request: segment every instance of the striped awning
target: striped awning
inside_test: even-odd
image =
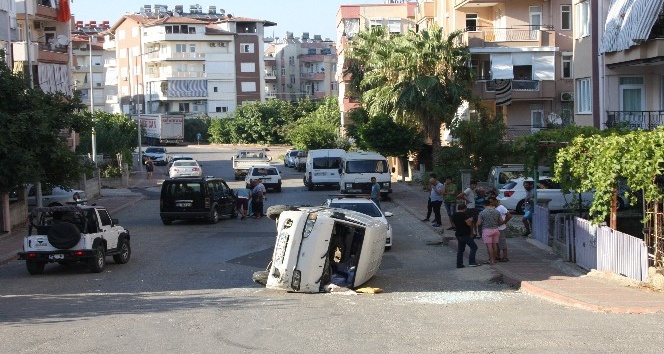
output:
[[[208,93],[207,84],[207,80],[168,80],[168,91],[167,95],[171,97],[206,97]]]
[[[625,50],[646,40],[647,40],[653,27],[664,4],[664,0],[612,0],[609,10],[607,14],[602,42],[600,46],[600,53],[615,52]]]

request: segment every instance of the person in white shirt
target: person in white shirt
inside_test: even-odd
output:
[[[475,201],[477,197],[476,191],[477,184],[477,180],[474,179],[470,181],[469,187],[464,190],[464,191],[457,195],[457,199],[464,200],[469,214],[473,217],[473,224],[472,228],[473,236],[479,238],[479,237],[476,233],[477,226],[476,228],[477,219],[479,212],[475,207]]]
[[[501,205],[499,200],[495,199],[492,199],[492,203],[493,203],[497,211],[500,212],[503,223],[498,228],[499,232],[500,232],[497,251],[496,255],[496,259],[500,262],[505,262],[509,261],[508,255],[507,242],[506,244],[507,223],[512,217],[512,215],[505,206]]]

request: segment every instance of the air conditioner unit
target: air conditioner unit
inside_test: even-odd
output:
[[[310,67],[311,65],[311,63],[307,62],[305,62],[305,67]]]
[[[560,98],[562,102],[567,102],[574,101],[574,92],[562,92]]]
[[[220,47],[225,47],[226,45],[226,43],[224,42],[219,42],[216,44]]]
[[[97,87],[101,87],[102,85],[102,83],[97,83],[95,84]]]
[[[43,22],[39,21],[34,21],[34,26],[33,24],[34,29],[42,29],[43,27]]]
[[[211,47],[215,47],[216,45],[216,43],[212,42],[210,42],[209,45]]]

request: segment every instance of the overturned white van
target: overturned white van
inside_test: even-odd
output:
[[[332,284],[354,288],[366,282],[376,274],[381,263],[386,240],[386,231],[383,224],[370,216],[349,210],[325,207],[286,207],[275,213],[268,209],[268,217],[277,218],[277,235],[271,263],[266,271],[254,273],[254,280],[270,289],[312,293],[324,292],[327,285]],[[284,206],[276,206],[271,208],[279,208]]]

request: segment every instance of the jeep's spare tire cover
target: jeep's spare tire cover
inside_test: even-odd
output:
[[[71,223],[66,222],[62,222],[52,226],[48,232],[48,240],[51,245],[59,249],[68,249],[73,247],[79,243],[81,237],[81,233],[77,226]]]

